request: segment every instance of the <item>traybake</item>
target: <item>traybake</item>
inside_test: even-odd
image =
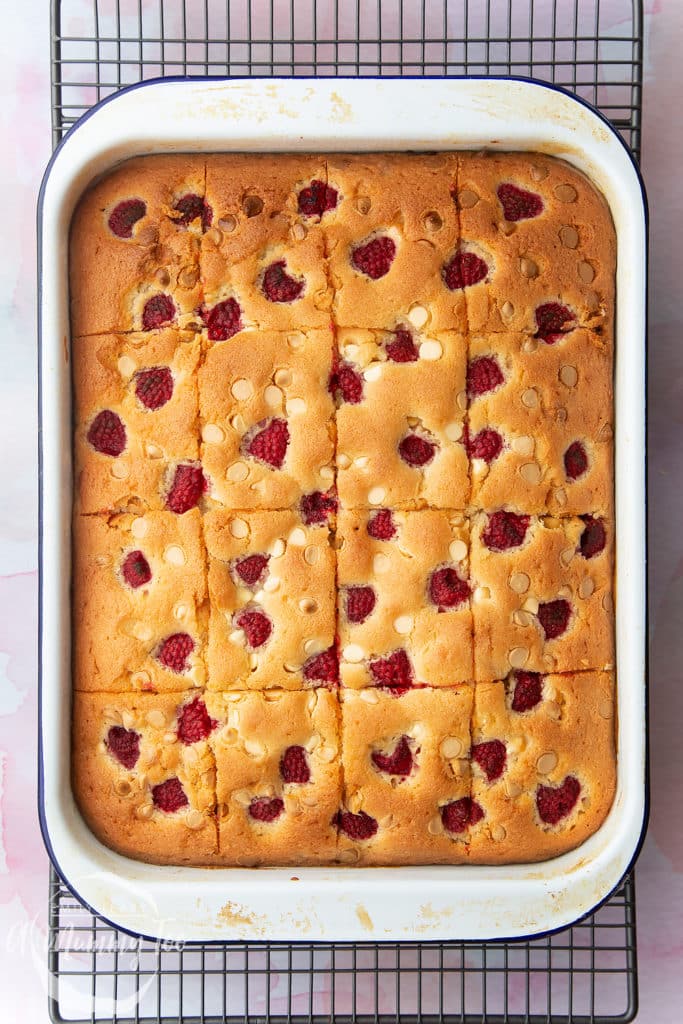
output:
[[[599,827],[611,805],[616,778],[613,610],[612,372],[616,243],[604,199],[574,167],[540,154],[438,155],[153,157],[126,162],[87,193],[76,212],[70,241],[75,403],[73,783],[84,817],[104,843],[132,857],[175,864],[307,864],[492,863],[546,859],[574,847]]]

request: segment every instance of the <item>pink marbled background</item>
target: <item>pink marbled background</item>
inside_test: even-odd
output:
[[[46,0],[26,0],[20,5],[3,5],[4,58],[0,65],[0,133],[6,144],[0,167],[2,183],[2,229],[4,258],[0,266],[0,413],[3,419],[3,500],[0,505],[0,953],[0,997],[3,1021],[47,1022],[45,944],[48,865],[36,819],[36,649],[37,553],[36,488],[35,203],[39,182],[50,153],[49,31]],[[652,766],[652,814],[648,837],[638,867],[638,924],[641,997],[640,1024],[676,1024],[683,1016],[683,824],[679,780],[683,772],[683,684],[679,676],[683,657],[683,443],[683,323],[680,282],[683,259],[683,190],[679,182],[683,158],[683,137],[676,105],[681,95],[680,59],[683,40],[683,4],[678,0],[650,0],[646,6],[646,73],[642,164],[649,192],[651,215],[650,446],[651,712]]]

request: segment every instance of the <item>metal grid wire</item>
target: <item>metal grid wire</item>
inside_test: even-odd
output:
[[[527,942],[491,943],[306,943],[261,942],[218,944],[157,944],[128,937],[88,913],[53,874],[51,879],[49,965],[51,984],[50,1008],[53,1021],[108,1022],[115,1024],[243,1024],[270,1022],[281,1024],[388,1024],[400,1021],[410,1024],[583,1024],[632,1020],[637,1007],[634,881],[629,877],[607,904],[595,914],[557,935]]]
[[[529,942],[396,944],[254,943],[163,945],[131,939],[88,913],[52,873],[50,883],[50,1012],[53,1020],[123,1024],[212,1024],[263,1022],[378,1024],[398,1020],[419,1024],[588,1024],[633,1020],[637,1006],[635,891],[631,876],[599,912],[558,935]],[[54,145],[90,106],[127,84],[164,75],[271,76],[358,76],[527,75],[564,85],[603,110],[638,156],[640,141],[642,61],[642,7],[636,0],[378,0],[52,0],[52,120]]]

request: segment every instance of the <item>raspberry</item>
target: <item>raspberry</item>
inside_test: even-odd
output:
[[[388,273],[396,254],[396,244],[390,236],[380,236],[372,239],[368,242],[353,249],[351,255],[351,262],[354,268],[374,280],[378,280]]]
[[[325,212],[335,209],[338,203],[338,193],[336,189],[317,179],[313,179],[310,184],[299,192],[298,199],[298,211],[304,216],[322,216]]]
[[[227,340],[243,329],[243,323],[241,317],[242,312],[239,303],[233,298],[228,298],[208,310],[204,307],[201,313],[202,318],[207,327],[208,340],[217,341]]]
[[[112,726],[108,732],[105,744],[111,755],[126,769],[131,770],[135,767],[139,756],[141,736],[135,731],[126,729],[122,726]]]
[[[325,524],[329,516],[337,511],[338,503],[334,494],[316,491],[303,496],[300,503],[300,509],[303,521],[307,525]]]
[[[397,529],[393,521],[391,510],[385,509],[376,511],[367,523],[367,532],[373,539],[382,540],[390,540],[396,535]]]
[[[526,515],[519,515],[507,511],[501,510],[489,515],[487,526],[482,533],[482,541],[490,550],[499,552],[520,546],[524,542],[529,525],[530,517]]]
[[[560,599],[540,604],[537,613],[539,621],[544,631],[546,639],[554,639],[564,634],[568,625],[571,613],[571,607],[568,601]]]
[[[305,679],[311,682],[325,683],[331,686],[337,685],[339,681],[339,666],[336,646],[333,645],[326,650],[308,659],[303,666],[303,672]]]
[[[604,549],[606,545],[606,533],[603,520],[589,515],[581,516],[585,526],[580,539],[580,551],[582,556],[587,559],[592,558],[601,553]]]
[[[411,773],[413,765],[413,758],[408,737],[403,734],[391,754],[386,754],[375,751],[371,755],[371,759],[378,770],[394,776],[407,777]]]
[[[172,777],[153,787],[152,788],[152,798],[154,806],[166,813],[173,813],[188,805],[189,801],[180,781],[177,777]]]
[[[512,710],[518,713],[523,713],[534,708],[542,700],[543,678],[539,673],[518,671],[514,676],[515,683],[511,706]]]
[[[376,603],[376,595],[374,589],[370,586],[350,586],[346,592],[346,614],[350,623],[359,624],[365,621],[372,612]]]
[[[128,553],[122,564],[121,570],[124,580],[130,587],[134,589],[147,583],[151,580],[152,576],[151,570],[148,561],[141,550],[136,550]]]
[[[108,225],[113,234],[120,238],[131,238],[134,224],[146,215],[146,204],[141,199],[130,199],[120,202],[112,211],[108,219]]]
[[[429,595],[432,602],[437,605],[440,613],[447,609],[456,607],[469,599],[470,593],[470,587],[468,583],[460,578],[456,570],[451,567],[444,567],[432,573],[429,583]]]
[[[336,816],[335,822],[341,832],[345,833],[349,838],[358,841],[366,840],[372,838],[377,832],[378,828],[378,824],[376,820],[363,811],[356,814],[349,811],[340,811]]]
[[[477,458],[482,459],[489,464],[495,460],[500,454],[503,448],[503,440],[500,434],[496,430],[489,428],[484,428],[473,437],[470,437],[467,431],[464,436],[465,442],[468,453],[471,458]]]
[[[572,311],[567,307],[558,303],[545,303],[536,308],[535,315],[537,327],[536,336],[540,338],[546,343],[551,345],[558,341],[564,333],[571,331],[576,324],[576,318]]]
[[[473,745],[471,752],[473,761],[481,768],[489,782],[496,780],[502,775],[506,764],[506,748],[503,742],[499,740],[492,740]]]
[[[394,334],[394,340],[386,344],[386,351],[388,359],[397,363],[404,363],[417,361],[419,357],[419,353],[412,336],[410,332],[406,330],[397,330]]]
[[[197,697],[183,706],[178,717],[178,739],[187,746],[207,738],[218,723],[209,716],[205,703],[201,698]]]
[[[241,582],[250,588],[255,589],[262,584],[268,569],[269,556],[260,554],[254,554],[236,560],[234,564],[234,571]]]
[[[182,514],[194,508],[207,488],[207,482],[204,476],[201,466],[189,464],[180,464],[176,468],[172,483],[166,501],[166,505],[169,510],[177,514]]]
[[[502,183],[497,190],[497,194],[502,206],[505,219],[510,222],[515,222],[536,217],[543,212],[544,206],[542,198],[537,194],[521,189],[510,183]]]
[[[110,410],[106,409],[99,412],[92,422],[87,433],[87,439],[94,449],[100,453],[113,457],[117,457],[125,450],[127,441],[125,427],[118,414]]]
[[[399,453],[402,459],[409,465],[416,468],[421,468],[430,462],[433,458],[438,447],[436,443],[418,434],[407,434],[400,442],[398,448]]]
[[[158,293],[147,300],[143,308],[142,317],[142,331],[149,331],[163,327],[173,322],[176,315],[176,307],[172,297],[164,293]]]
[[[473,252],[458,250],[447,264],[442,268],[442,278],[448,290],[456,290],[475,285],[487,277],[489,270],[487,263]]]
[[[280,303],[290,303],[300,298],[303,293],[305,285],[304,280],[297,280],[286,273],[286,260],[280,260],[270,265],[264,272],[262,282],[262,290],[266,298],[273,302]]]
[[[280,798],[276,798],[259,797],[253,799],[249,806],[249,815],[256,821],[269,823],[274,821],[284,812],[284,801]]]
[[[257,430],[246,443],[244,450],[248,454],[275,469],[281,469],[285,459],[289,441],[289,428],[287,422],[282,419],[276,418],[264,425],[265,421],[257,425]]]
[[[147,409],[156,410],[166,404],[172,398],[174,383],[170,368],[166,366],[161,366],[139,371],[135,376],[135,393],[137,398]]]
[[[329,379],[328,390],[337,402],[345,402],[349,404],[359,404],[363,397],[363,380],[359,373],[349,364],[345,362],[339,362],[333,368]]]
[[[310,782],[311,774],[306,751],[302,746],[294,745],[287,748],[284,752],[280,761],[280,775],[285,783],[289,783],[304,784]]]
[[[495,390],[504,382],[504,376],[496,358],[492,356],[482,356],[476,358],[469,363],[467,371],[467,393],[470,398],[474,398]]]
[[[162,643],[157,654],[157,660],[165,667],[179,675],[188,669],[188,659],[195,647],[195,643],[191,636],[185,633],[176,633],[166,638]]]
[[[271,621],[262,611],[251,609],[243,609],[234,619],[236,627],[244,631],[248,646],[254,650],[260,648],[267,642],[271,635],[273,627]]]
[[[581,441],[575,441],[569,446],[564,455],[564,464],[567,477],[572,481],[582,476],[587,471],[588,465],[588,458],[586,450]]]
[[[375,685],[390,688],[410,688],[413,683],[413,669],[405,649],[398,649],[387,656],[369,662],[369,669],[374,681]]]
[[[566,777],[560,787],[539,786],[536,793],[536,804],[539,815],[542,821],[550,825],[555,825],[572,811],[579,797],[581,790],[581,785],[575,777],[570,775]]]
[[[192,193],[188,193],[180,198],[176,203],[174,207],[175,211],[181,214],[180,218],[175,219],[177,224],[187,226],[200,217],[202,230],[205,231],[211,226],[213,214],[212,208],[207,204],[203,198],[198,195]]]
[[[448,832],[455,833],[465,832],[468,827],[476,824],[483,819],[484,813],[480,805],[470,797],[464,797],[440,807],[440,813],[443,825]]]

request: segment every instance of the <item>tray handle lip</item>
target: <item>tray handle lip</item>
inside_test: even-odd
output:
[[[170,83],[195,84],[210,83],[255,82],[254,76],[190,76],[176,75],[151,78],[125,86],[91,107],[71,126],[53,151],[42,178],[37,201],[37,317],[38,509],[38,739],[37,749],[38,767],[37,808],[41,833],[48,857],[62,882],[87,911],[113,929],[135,938],[162,944],[165,940],[129,929],[110,920],[87,902],[62,870],[53,846],[45,812],[43,729],[43,553],[43,515],[44,511],[42,418],[43,396],[42,360],[43,344],[42,300],[43,288],[43,216],[46,193],[52,170],[76,132],[105,106],[128,94],[145,87]],[[593,104],[560,85],[529,76],[509,75],[375,76],[336,76],[332,81],[388,81],[425,82],[476,81],[518,82],[561,94],[588,110],[618,141],[627,157],[640,189],[643,208],[644,244],[645,384],[644,411],[646,432],[648,420],[647,384],[648,376],[648,326],[649,295],[647,269],[649,261],[649,203],[643,176],[635,156],[615,125]],[[569,929],[599,910],[622,884],[639,857],[646,837],[651,808],[649,714],[649,666],[646,649],[644,688],[644,804],[640,833],[627,866],[609,892],[575,919],[558,927],[511,937],[496,936],[484,939],[452,941],[501,944],[528,941],[551,936]],[[258,947],[265,940],[227,939],[223,940],[191,940],[185,945],[232,945],[247,942]],[[318,82],[319,78],[310,76],[293,79],[287,76],[269,76],[264,82]],[[648,454],[645,446],[645,516],[648,523]],[[649,613],[649,586],[647,571],[645,577],[644,611],[647,624]],[[649,529],[645,531],[645,567],[648,561]],[[428,945],[450,940],[426,940],[420,944]]]

